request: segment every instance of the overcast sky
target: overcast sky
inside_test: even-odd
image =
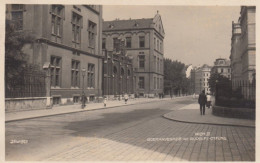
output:
[[[197,6],[126,6],[111,6],[103,5],[103,20],[114,20],[115,18],[126,19],[133,18],[131,19],[146,18],[153,18],[158,10],[160,15],[161,15],[165,32],[164,47],[164,57],[180,61],[186,64],[192,64],[196,66],[204,64],[213,65],[214,60],[220,57],[229,59],[231,46],[231,41],[232,21],[237,21],[240,14],[240,7],[238,6],[231,7],[231,6],[220,7],[214,6],[201,7]]]

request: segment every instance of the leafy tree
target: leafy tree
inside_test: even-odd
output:
[[[14,22],[7,20],[6,23],[5,44],[5,79],[6,87],[9,88],[15,85],[23,80],[23,75],[29,65],[28,62],[28,56],[24,53],[22,49],[26,44],[33,43],[34,40],[34,36],[29,32],[25,31],[17,31],[16,29],[15,22]]]
[[[173,90],[176,94],[179,90],[187,91],[188,81],[187,77],[186,79],[185,68],[185,64],[182,63],[178,61],[173,61],[170,59],[166,59],[168,58],[164,59],[164,82],[165,92]]]
[[[215,93],[216,89],[215,91],[216,87],[216,82],[223,84],[228,84],[230,83],[230,79],[218,73],[214,73],[210,75],[209,82],[209,86],[212,93]]]

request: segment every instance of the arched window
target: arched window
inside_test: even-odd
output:
[[[122,77],[124,74],[124,70],[125,69],[121,68],[121,73]]]
[[[115,65],[113,68],[114,75],[115,74],[117,74],[117,69]]]

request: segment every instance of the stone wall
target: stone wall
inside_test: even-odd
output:
[[[230,118],[234,118],[249,119],[255,119],[255,109],[243,108],[231,108],[227,107],[213,106],[213,110],[212,111],[213,115],[224,117]]]
[[[32,110],[41,109],[45,109],[48,107],[46,106],[47,98],[45,97],[33,97],[35,98],[29,97],[31,98],[6,98],[5,101],[5,110],[6,112],[19,111]]]

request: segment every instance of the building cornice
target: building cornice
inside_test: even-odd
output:
[[[93,54],[86,51],[84,51],[80,49],[75,48],[62,44],[57,43],[49,40],[45,38],[40,38],[36,40],[38,42],[45,43],[55,46],[60,47],[65,49],[70,50],[74,52],[78,52],[83,54],[97,58],[102,58],[103,60],[104,56],[98,55]]]
[[[94,9],[90,7],[87,5],[82,5],[87,8],[93,12],[98,15],[100,15],[100,13]]]

